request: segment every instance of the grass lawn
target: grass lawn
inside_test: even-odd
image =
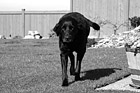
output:
[[[69,71],[68,73],[69,77],[69,86],[65,88],[61,87],[61,66],[59,56],[58,40],[56,39],[51,39],[49,40],[0,40],[0,93],[133,93],[135,92],[125,91],[96,91],[95,89],[102,86],[109,84],[130,74],[128,69],[127,68],[127,63],[126,54],[124,48],[119,49],[111,48],[92,49],[88,49],[84,57],[82,64],[82,68],[81,75],[82,79],[83,80],[75,82],[74,77],[69,75]],[[68,65],[70,66],[70,61]]]

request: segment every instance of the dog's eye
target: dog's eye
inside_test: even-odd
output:
[[[69,29],[72,30],[75,28],[72,26],[70,26]]]
[[[64,26],[62,26],[62,29],[66,29],[67,28],[64,24]]]

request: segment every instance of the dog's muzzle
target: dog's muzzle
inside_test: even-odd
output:
[[[69,43],[73,42],[73,37],[71,36],[64,36],[63,39],[64,44],[65,43]]]
[[[63,41],[65,43],[71,43],[73,40],[70,38],[64,38]]]

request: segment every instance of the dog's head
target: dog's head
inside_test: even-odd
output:
[[[77,25],[75,20],[71,19],[66,19],[68,20],[64,20],[62,21],[57,24],[56,25],[53,30],[56,32],[57,36],[59,36],[61,38],[62,42],[69,43],[73,42],[73,40],[74,40],[77,33],[78,33],[77,26],[75,25]]]

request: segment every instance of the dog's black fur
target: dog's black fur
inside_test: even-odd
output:
[[[62,86],[68,86],[68,78],[67,71],[68,57],[70,58],[71,64],[70,69],[70,73],[71,75],[75,75],[75,81],[80,80],[80,74],[81,66],[81,62],[86,51],[86,47],[87,39],[88,36],[90,31],[90,27],[92,27],[96,30],[100,30],[100,26],[97,24],[91,21],[85,17],[81,14],[77,12],[71,12],[73,13],[69,13],[63,16],[55,26],[53,30],[59,37],[59,47],[61,52],[60,55],[61,59],[62,73]],[[76,67],[75,66],[75,58],[73,54],[74,50],[77,54],[77,58]]]

